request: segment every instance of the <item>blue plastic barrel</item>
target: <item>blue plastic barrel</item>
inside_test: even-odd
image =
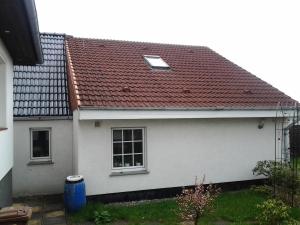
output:
[[[64,197],[65,207],[68,212],[76,212],[78,211],[86,205],[86,198],[85,185],[84,181],[83,176],[79,175],[75,175],[73,176],[68,176],[65,182],[64,195]]]

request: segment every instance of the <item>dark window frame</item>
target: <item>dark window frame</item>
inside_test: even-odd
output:
[[[113,127],[115,128],[111,128],[111,161],[112,165],[111,166],[112,170],[117,171],[123,171],[141,170],[145,170],[146,168],[146,143],[145,141],[146,131],[145,127]],[[124,160],[122,159],[122,162],[123,166],[115,167],[114,164],[114,156],[119,155],[121,156],[122,154],[122,158],[128,153],[124,154],[124,150],[123,143],[132,142],[130,143],[135,143],[135,142],[134,140],[130,141],[124,141],[123,138],[123,131],[126,130],[142,130],[142,141],[141,139],[142,145],[142,152],[140,153],[134,153],[134,147],[131,155],[134,157],[135,154],[136,155],[142,155],[142,158],[143,164],[139,166],[131,165],[133,166],[125,166],[124,164]],[[122,143],[122,153],[120,154],[114,154],[114,143]],[[122,132],[122,141],[114,141],[114,131],[116,131],[117,130],[121,130]],[[134,162],[134,158],[133,159],[133,164]],[[135,141],[137,142],[141,142],[139,141]]]
[[[51,148],[52,132],[51,128],[30,128],[30,160],[33,161],[51,161],[52,159],[52,152]],[[47,157],[34,157],[33,154],[33,132],[38,132],[41,131],[48,131],[48,137],[49,153]]]

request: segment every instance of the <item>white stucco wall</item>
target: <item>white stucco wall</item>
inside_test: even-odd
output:
[[[78,137],[80,133],[79,127],[79,123],[78,116],[79,118],[78,111],[76,110],[74,111],[73,112],[73,160],[73,173],[75,174],[79,174],[78,169]]]
[[[71,120],[51,120],[49,121],[14,121],[14,160],[15,164],[13,170],[13,192],[14,196],[38,195],[41,194],[52,194],[63,193],[64,181],[67,175],[72,175],[72,167],[73,125]],[[37,165],[27,165],[30,161],[30,128],[51,128],[51,151],[53,164]]]
[[[13,67],[11,59],[5,47],[0,38],[0,96],[0,127],[4,126],[8,129],[0,132],[0,181],[7,173],[11,169],[13,165],[13,116],[12,118],[13,112]]]
[[[273,159],[274,155],[274,124],[271,119],[265,119],[264,129],[257,129],[259,118],[247,119],[241,118],[237,119],[180,119],[150,120],[101,120],[101,127],[94,127],[94,120],[78,122],[79,130],[75,137],[78,143],[78,172],[84,176],[86,181],[87,195],[93,195],[120,192],[182,186],[194,184],[196,176],[201,179],[205,174],[207,182],[224,182],[254,179],[252,169],[258,160]],[[146,127],[146,161],[149,174],[110,176],[112,164],[111,153],[112,149],[111,138],[111,131],[112,127]]]

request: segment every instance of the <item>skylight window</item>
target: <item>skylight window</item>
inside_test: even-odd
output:
[[[147,62],[152,68],[157,69],[169,69],[170,67],[160,56],[152,55],[144,55],[144,57]]]

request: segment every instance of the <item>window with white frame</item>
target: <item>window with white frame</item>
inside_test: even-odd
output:
[[[156,55],[144,55],[144,58],[146,61],[151,67],[151,68],[158,69],[170,69],[170,67],[160,56]]]
[[[145,166],[144,157],[145,159],[144,138],[144,132],[145,132],[144,128],[112,128],[112,153],[113,169],[132,168],[142,168]]]
[[[49,128],[32,128],[30,129],[31,143],[31,160],[46,161],[51,160],[51,129]]]

